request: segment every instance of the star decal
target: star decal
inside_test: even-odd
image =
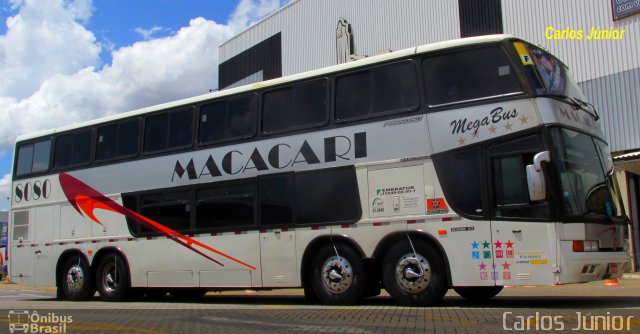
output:
[[[499,240],[494,243],[496,249],[497,248],[502,248],[502,244]]]
[[[511,242],[510,240],[505,243],[507,248],[513,248],[513,242]]]
[[[485,240],[483,244],[482,243],[483,247],[484,248],[489,248],[490,243],[489,243]]]
[[[492,125],[489,129],[488,127],[490,133],[493,134],[495,134],[497,129],[497,128]]]
[[[479,265],[480,270],[485,270],[486,268],[486,266],[483,262],[480,264]]]
[[[478,133],[477,132],[477,131],[473,133],[472,136],[473,139],[478,139],[479,137]]]
[[[475,240],[471,245],[473,249],[478,249],[479,245]]]
[[[527,117],[524,115],[523,115],[518,119],[521,121],[521,125],[528,123],[528,117]]]
[[[508,121],[506,125],[504,125],[506,131],[510,131],[512,130],[512,126],[514,126],[509,122]]]
[[[503,268],[503,270],[509,270],[510,268],[510,264],[505,261],[506,262],[502,264]]]
[[[462,137],[460,137],[459,141],[458,139],[459,146],[461,146],[465,145],[465,141],[467,141]]]

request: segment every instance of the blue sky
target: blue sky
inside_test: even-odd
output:
[[[11,162],[15,138],[20,135],[136,109],[142,107],[202,94],[217,86],[218,45],[283,5],[287,0],[147,0],[0,0],[0,211],[9,207]]]

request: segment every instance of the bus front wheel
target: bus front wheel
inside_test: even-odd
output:
[[[362,299],[364,294],[364,266],[361,257],[356,251],[349,247],[340,243],[326,245],[319,249],[315,256],[313,261],[310,281],[314,292],[321,301],[326,304],[343,305],[347,305],[355,303]]]
[[[64,295],[68,300],[77,301],[89,300],[95,293],[95,288],[91,276],[87,262],[82,256],[74,255],[67,259],[63,268],[61,284]]]
[[[390,248],[383,262],[383,281],[386,290],[398,304],[412,306],[427,306],[440,300],[447,291],[447,286],[445,265],[439,251],[431,244],[418,239],[411,240],[407,239],[397,243]]]
[[[130,291],[130,277],[127,265],[124,260],[119,254],[112,253],[107,255],[100,261],[97,272],[97,289],[102,299],[106,301],[122,301],[128,298]]]

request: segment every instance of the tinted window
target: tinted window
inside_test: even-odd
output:
[[[355,171],[353,167],[346,168],[334,168],[296,174],[294,183],[296,198],[295,208],[296,214],[296,224],[314,224],[354,222],[360,218],[361,214],[360,202]]]
[[[55,141],[54,160],[54,168],[64,168],[70,166],[81,165],[89,162],[91,156],[92,130],[88,129],[73,133],[68,134],[57,137]]]
[[[196,228],[201,229],[245,227],[254,225],[254,213],[255,185],[251,184],[245,185],[237,185],[218,187],[198,190],[196,197],[197,201],[196,216]]]
[[[437,175],[440,182],[447,201],[456,212],[462,215],[480,217],[484,216],[484,207],[482,199],[483,186],[482,181],[482,174],[481,147],[472,147],[457,152],[445,153],[433,159]]]
[[[419,100],[417,80],[414,64],[410,61],[403,61],[374,68],[370,70],[349,74],[339,77],[336,82],[336,118],[340,120],[359,118],[378,113],[399,112],[416,109],[419,105]]]
[[[327,118],[327,94],[326,79],[321,79],[313,82],[301,84],[292,87],[288,87],[265,93],[263,99],[263,131],[267,133],[281,132],[285,130],[294,129],[306,128],[326,122]]]
[[[286,176],[270,177],[261,179],[260,184],[261,221],[261,225],[287,225],[293,223],[293,184],[291,175],[284,175]]]
[[[118,127],[116,123],[112,125],[106,126],[98,128],[96,151],[96,159],[101,160],[110,159],[116,157],[117,153],[116,151],[117,145],[117,132]]]
[[[46,140],[19,146],[18,151],[16,171],[16,175],[24,175],[26,174],[40,172],[48,170],[50,157],[51,145],[51,140]]]
[[[255,95],[250,96],[228,101],[221,101],[209,104],[203,105],[200,110],[200,129],[199,142],[205,144],[234,139],[247,138],[255,135],[256,123]]]
[[[522,90],[513,69],[500,46],[482,49],[468,50],[426,58],[423,62],[423,71],[429,105],[437,105],[497,96],[512,93],[521,92]]]
[[[139,119],[133,119],[119,123],[101,127],[98,130],[96,150],[96,160],[105,160],[114,158],[134,155],[138,152],[139,134]]]
[[[191,209],[190,202],[190,192],[186,191],[178,192],[165,192],[156,194],[142,195],[140,198],[140,214],[174,230],[181,231],[189,230],[190,226],[190,213]],[[144,231],[149,231],[145,227]]]
[[[190,145],[193,139],[193,112],[192,108],[187,108],[171,111],[148,117],[145,122],[145,152],[152,152],[183,147]]]

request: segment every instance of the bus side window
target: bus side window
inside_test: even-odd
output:
[[[105,126],[98,128],[96,148],[96,160],[106,160],[134,155],[138,152],[139,140],[139,119],[132,119],[130,120],[126,120],[119,123]]]
[[[168,149],[174,149],[191,145],[193,138],[193,109],[189,107],[181,109],[174,110],[147,117],[145,123],[145,141],[144,145],[146,153],[151,153]]]
[[[424,59],[422,65],[428,102],[432,106],[444,105],[457,102],[471,101],[479,99],[495,97],[523,92],[519,82],[502,48],[495,46],[449,53],[429,57]]]
[[[328,101],[327,84],[327,79],[321,79],[296,85],[292,87],[286,87],[271,91],[265,92],[263,99],[263,132],[268,133],[277,133],[289,130],[294,130],[308,128],[322,124],[326,124],[328,118],[327,99]]]
[[[256,98],[255,94],[225,101],[218,101],[200,106],[199,123],[199,134],[198,143],[202,145],[237,139],[249,138],[255,135],[257,119],[256,116]]]
[[[397,113],[416,110],[419,106],[419,99],[417,77],[414,62],[407,60],[375,67],[370,70],[347,74],[336,78],[336,120],[354,120],[381,114]]]
[[[19,145],[16,163],[16,175],[20,176],[28,174],[46,171],[49,169],[51,145],[51,139],[44,140],[34,143]]]
[[[75,132],[59,136],[55,139],[54,158],[54,168],[59,169],[71,166],[75,166],[89,163],[91,159],[91,148],[93,129],[86,129]]]

